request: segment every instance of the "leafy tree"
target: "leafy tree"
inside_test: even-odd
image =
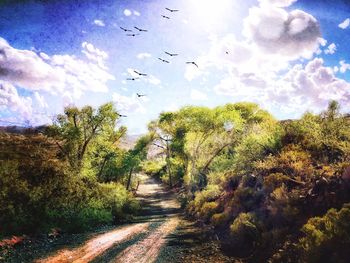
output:
[[[100,136],[113,138],[114,136],[116,122],[118,118],[118,114],[112,103],[108,103],[101,106],[96,110],[89,106],[86,106],[81,109],[74,107],[69,107],[65,108],[64,114],[58,115],[55,124],[48,129],[48,134],[56,139],[56,143],[59,147],[63,156],[66,157],[72,167],[79,170],[82,168],[84,158],[89,149],[90,145]]]

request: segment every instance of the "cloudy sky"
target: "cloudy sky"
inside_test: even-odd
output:
[[[13,124],[35,125],[49,123],[54,115],[60,112],[68,105],[82,106],[87,104],[97,106],[105,102],[113,101],[120,113],[129,116],[121,121],[133,133],[145,132],[147,122],[155,118],[162,111],[175,110],[184,105],[198,105],[213,106],[230,102],[245,101],[256,102],[280,119],[299,117],[306,110],[317,112],[325,108],[330,99],[338,100],[345,111],[350,111],[350,1],[342,0],[249,0],[245,1],[233,0],[142,0],[23,1],[2,1],[0,8],[0,125]],[[172,13],[164,8],[180,10]],[[170,56],[164,52],[174,53],[178,56]],[[147,74],[141,77],[134,71]],[[139,98],[136,93],[148,96]],[[133,31],[124,32],[120,27]],[[147,30],[141,32],[134,27]],[[192,61],[197,64],[185,64]]]

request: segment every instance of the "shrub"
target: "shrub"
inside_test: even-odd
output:
[[[234,247],[236,252],[237,256],[246,256],[250,254],[258,245],[260,241],[261,235],[260,230],[258,229],[256,216],[251,213],[240,213],[233,222],[230,226],[230,234],[232,242],[232,247]]]
[[[321,262],[324,258],[328,258],[328,262],[347,262],[350,257],[350,253],[349,249],[350,245],[350,204],[346,204],[338,211],[332,207],[324,216],[310,218],[306,224],[302,228],[302,232],[306,235],[299,240],[299,246],[306,261],[309,262]]]

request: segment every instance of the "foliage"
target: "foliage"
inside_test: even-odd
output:
[[[348,116],[341,114],[339,104],[335,102],[330,103],[328,109],[320,114],[307,113],[299,120],[277,121],[267,112],[259,108],[256,104],[243,102],[211,108],[190,106],[174,112],[165,112],[149,125],[150,133],[155,134],[153,143],[157,144],[163,151],[162,163],[167,167],[163,175],[171,187],[170,176],[176,182],[181,183],[185,190],[181,195],[182,204],[186,206],[187,214],[200,221],[214,226],[224,245],[235,257],[244,257],[247,262],[297,262],[304,258],[306,262],[311,262],[310,257],[322,258],[321,249],[330,250],[326,247],[330,244],[340,244],[340,248],[332,247],[331,255],[338,252],[343,256],[341,240],[337,236],[339,232],[338,224],[344,227],[342,238],[350,233],[341,218],[333,213],[337,210],[330,210],[330,214],[322,219],[332,229],[338,229],[336,234],[323,230],[320,222],[313,218],[325,214],[330,208],[338,208],[350,200],[350,183],[348,173],[350,165],[350,120]],[[300,242],[300,246],[303,250],[298,251],[295,241],[303,234],[302,230],[307,234]],[[152,160],[152,166],[157,167],[156,160]],[[335,217],[333,221],[328,218],[331,214]],[[305,245],[313,249],[306,250]],[[318,236],[320,230],[323,234]]]
[[[350,204],[346,204],[338,211],[332,207],[324,216],[310,218],[306,224],[301,228],[305,236],[300,239],[298,245],[303,253],[304,260],[308,262],[321,262],[325,257],[329,259],[329,262],[347,262],[350,255],[349,249],[350,245]]]
[[[139,210],[139,205],[127,188],[125,183],[128,179],[124,173],[119,173],[121,167],[137,166],[140,158],[146,154],[145,147],[149,142],[143,138],[130,152],[118,148],[118,141],[127,132],[125,127],[115,128],[118,115],[112,104],[107,103],[96,110],[88,106],[81,109],[70,107],[65,109],[65,114],[58,116],[57,123],[47,128],[46,135],[40,133],[24,134],[13,134],[0,132],[0,235],[27,233],[31,234],[41,231],[47,231],[56,226],[64,231],[79,232],[103,224],[111,224],[128,218]]]

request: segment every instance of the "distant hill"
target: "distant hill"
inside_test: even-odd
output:
[[[14,126],[0,126],[0,132],[5,132],[17,134],[32,134],[41,133],[45,130],[47,126],[43,125],[43,126],[30,127],[26,127],[13,125]]]
[[[141,134],[139,135],[127,135],[122,138],[120,142],[120,147],[123,149],[128,150],[133,148],[137,141],[142,135]]]

